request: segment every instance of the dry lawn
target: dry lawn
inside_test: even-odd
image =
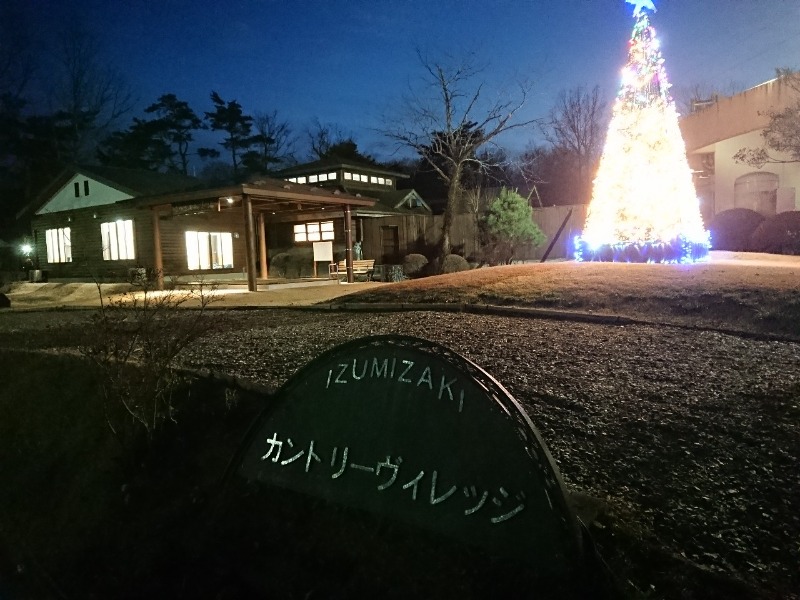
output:
[[[508,305],[625,316],[650,321],[755,332],[781,336],[800,337],[800,257],[741,253],[713,252],[710,260],[703,263],[680,265],[558,262],[503,266],[407,281],[354,294],[347,302],[448,303]]]

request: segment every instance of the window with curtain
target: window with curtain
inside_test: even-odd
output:
[[[72,262],[70,235],[70,227],[64,228],[49,229],[45,231],[47,259],[47,263],[59,263]]]
[[[232,233],[228,232],[215,232],[187,231],[185,235],[188,269],[193,270],[227,269],[233,267]]]
[[[101,231],[103,254],[103,259],[108,261],[117,260],[128,260],[135,259],[133,224],[133,220],[116,220],[118,221],[103,223],[101,225]]]

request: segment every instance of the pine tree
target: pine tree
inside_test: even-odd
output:
[[[621,87],[616,99],[596,179],[583,236],[577,239],[576,258],[583,260],[643,262],[686,262],[701,258],[708,253],[708,233],[704,228],[679,126],[677,111],[669,93],[669,85],[656,34],[639,2],[631,2],[637,4],[627,63],[623,70]]]
[[[526,199],[513,190],[502,187],[497,197],[493,200],[488,208],[485,221],[493,242],[495,256],[504,264],[509,264],[516,253],[523,249],[524,245],[537,246],[544,242],[546,237],[537,224],[533,220],[532,210]]]

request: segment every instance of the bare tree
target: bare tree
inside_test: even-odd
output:
[[[50,96],[56,116],[56,126],[64,132],[64,159],[76,162],[87,159],[92,155],[98,142],[120,118],[131,110],[135,102],[131,91],[120,73],[104,64],[95,36],[86,31],[76,30],[70,24],[70,31],[63,33],[59,41],[57,60],[60,73],[55,79]]]
[[[762,132],[764,146],[757,148],[741,148],[734,156],[735,161],[759,168],[767,164],[776,164],[800,162],[800,73],[787,69],[778,69],[777,74],[784,84],[794,92],[797,96],[795,103],[780,111],[770,111],[766,113],[770,118],[770,122]]]
[[[529,204],[541,206],[587,203],[589,200],[591,177],[586,176],[582,182],[577,176],[578,168],[576,157],[564,149],[548,146],[541,146],[531,145],[520,157],[519,173],[529,190]]]
[[[462,193],[462,178],[468,165],[478,168],[489,168],[478,156],[478,151],[506,132],[532,125],[536,120],[514,120],[524,105],[530,89],[528,84],[520,84],[517,96],[513,98],[499,96],[487,101],[485,83],[477,80],[482,70],[476,67],[475,57],[471,54],[461,61],[435,62],[417,53],[425,73],[423,90],[426,95],[412,92],[404,101],[400,118],[386,119],[387,123],[397,123],[396,127],[382,131],[384,135],[400,146],[414,149],[447,186],[447,201],[437,255],[439,269],[443,265],[445,256],[451,252],[450,228]]]
[[[543,171],[542,167],[543,157],[548,153],[544,149],[530,144],[529,146],[518,159],[516,166],[516,171],[521,179],[525,183],[524,187],[528,190],[528,200],[531,205],[535,202],[538,207],[543,207],[543,203],[539,188],[548,182],[543,177]]]
[[[255,138],[255,144],[258,148],[258,159],[263,171],[268,172],[276,165],[293,162],[294,158],[296,138],[289,124],[285,121],[279,120],[276,110],[269,113],[255,112],[253,120],[253,127],[256,133]]]
[[[602,99],[599,86],[595,86],[590,90],[580,86],[560,93],[555,106],[551,109],[548,122],[543,130],[546,139],[556,150],[564,155],[571,157],[576,171],[575,175],[580,185],[579,189],[584,190],[590,187],[593,168],[600,156],[605,133],[605,103]]]
[[[347,138],[338,126],[328,123],[324,124],[316,117],[306,131],[313,159],[321,159],[327,156],[332,146],[339,144]]]

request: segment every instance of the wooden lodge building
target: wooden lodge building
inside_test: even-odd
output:
[[[258,179],[247,183],[208,189],[194,178],[153,172],[109,167],[78,167],[64,171],[44,192],[37,203],[31,225],[36,266],[51,280],[128,279],[133,269],[148,269],[163,285],[163,277],[205,277],[215,279],[247,278],[248,290],[256,291],[258,279],[268,279],[271,258],[282,252],[307,249],[310,263],[313,256],[310,251],[315,242],[331,242],[332,261],[348,260],[348,280],[353,282],[352,263],[354,242],[359,242],[362,256],[380,263],[398,262],[420,235],[418,230],[405,226],[409,216],[430,214],[430,209],[414,190],[396,190],[396,181],[404,175],[373,166],[319,161],[281,171],[279,179]]]

